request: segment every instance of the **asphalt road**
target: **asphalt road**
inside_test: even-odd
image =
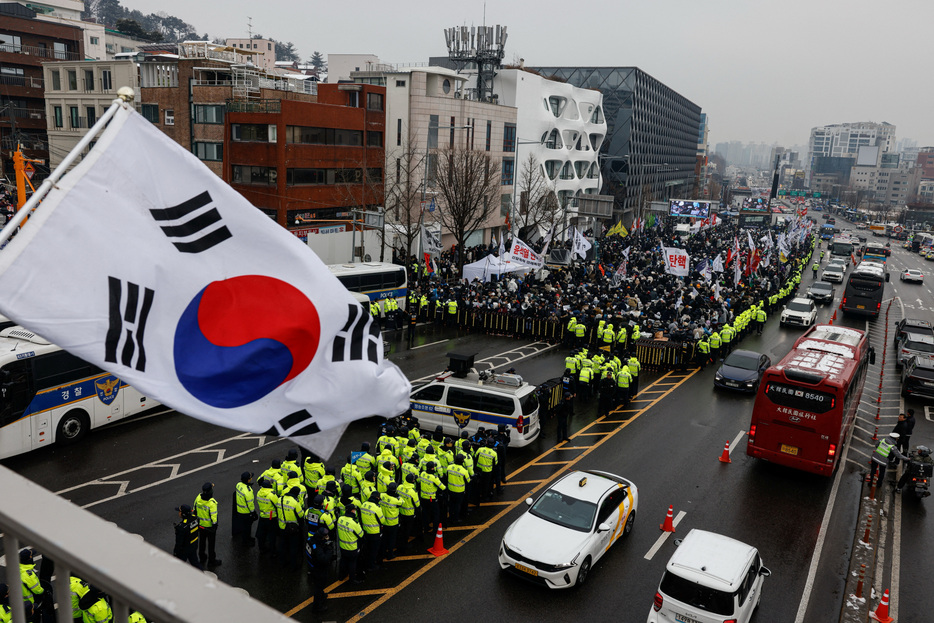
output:
[[[350,620],[363,614],[374,620],[465,620],[481,612],[527,619],[546,616],[644,621],[675,538],[667,538],[650,559],[646,558],[661,534],[658,528],[670,504],[679,520],[676,537],[696,527],[722,533],[756,546],[773,575],[765,581],[758,621],[794,621],[806,597],[803,621],[835,621],[844,600],[843,589],[860,496],[860,479],[870,447],[871,419],[863,416],[838,482],[772,465],[746,457],[744,438],[754,397],[712,390],[714,367],[693,373],[662,375],[643,373],[641,402],[598,423],[594,404],[583,404],[571,424],[571,449],[554,450],[554,422],[545,422],[542,437],[526,448],[508,451],[509,487],[500,499],[473,512],[468,525],[446,527],[445,544],[451,553],[439,559],[423,553],[390,562],[359,586],[331,585],[327,620]],[[217,576],[301,621],[317,620],[310,611],[310,587],[304,573],[287,573],[272,559],[260,559],[256,550],[243,548],[229,540],[230,494],[242,471],[262,472],[274,458],[283,458],[289,446],[285,441],[229,431],[170,412],[156,417],[139,418],[98,431],[74,448],[50,448],[4,461],[5,465],[170,552],[175,505],[192,502],[205,480],[215,482],[222,513]],[[618,473],[636,482],[641,495],[635,529],[598,564],[582,590],[548,591],[499,572],[495,557],[505,528],[526,508],[521,502],[565,470],[591,468]],[[481,365],[514,366],[529,382],[539,383],[562,373],[565,351],[496,336],[459,336],[425,327],[415,350],[406,349],[400,335],[392,338],[392,358],[413,381],[443,370],[446,351],[476,352]],[[930,550],[924,527],[926,502],[906,504],[900,507],[900,568],[900,590],[893,594],[903,616],[932,610],[934,596],[923,584],[931,569],[923,554]],[[775,362],[786,353],[802,330],[779,328],[775,313],[762,336],[748,336],[741,347],[766,352]],[[928,285],[899,284],[895,268],[886,295],[906,298],[905,315],[930,314],[934,300]],[[375,441],[378,422],[373,419],[352,424],[332,460],[336,466],[364,440]],[[909,401],[919,416],[912,445],[934,442],[923,404]],[[934,265],[897,248],[889,264],[926,268]],[[730,465],[717,461],[726,441],[735,442]],[[819,321],[829,321],[835,306],[823,306]],[[864,320],[840,319],[847,325],[865,328]],[[825,511],[834,502],[823,530]]]

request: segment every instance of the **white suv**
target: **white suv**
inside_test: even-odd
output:
[[[740,623],[748,623],[759,604],[764,578],[771,574],[770,570],[763,566],[756,548],[731,538],[694,528],[680,543],[668,563],[646,623],[659,623],[673,621],[697,623],[721,623],[726,619]]]

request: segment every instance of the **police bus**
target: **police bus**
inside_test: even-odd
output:
[[[797,469],[828,476],[833,473],[841,459],[841,452],[854,423],[868,367],[875,359],[865,331],[831,325],[816,325],[797,340],[792,350],[777,364],[767,369],[762,378],[755,402],[748,434],[747,455]]]
[[[848,277],[841,303],[841,309],[845,315],[851,315],[868,316],[875,320],[879,315],[884,293],[885,282],[889,279],[882,264],[870,261],[865,261],[860,263]]]
[[[328,265],[329,269],[350,292],[366,295],[370,301],[380,301],[385,299],[394,298],[400,309],[405,309],[407,293],[407,277],[405,267],[397,264],[378,262],[354,263]]]
[[[73,355],[20,326],[11,326],[0,331],[0,458],[5,458],[57,443],[64,445],[77,442],[91,429],[141,413],[166,409],[157,401],[144,395],[116,377]]]

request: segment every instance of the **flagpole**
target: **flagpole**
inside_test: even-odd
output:
[[[30,198],[6,224],[0,232],[0,245],[6,243],[13,235],[18,227],[37,206],[48,192],[53,188],[77,159],[82,156],[83,152],[104,128],[120,107],[133,100],[135,96],[133,89],[129,87],[121,87],[118,91],[118,97],[85,135],[43,182]]]

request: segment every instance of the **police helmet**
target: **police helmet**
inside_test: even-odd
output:
[[[430,445],[426,447],[425,452],[427,454],[435,454],[435,449],[433,445]]]
[[[240,479],[242,483],[248,484],[253,477],[253,473],[249,472],[250,471],[246,471],[241,474],[241,475]]]
[[[894,440],[898,440],[900,436],[900,434],[895,432],[891,432],[888,436],[892,439]]]
[[[443,429],[442,425],[437,425],[434,432],[437,433],[443,433]]]
[[[462,453],[460,453],[455,456],[454,460],[456,464],[461,465],[463,464],[465,459],[465,455]]]
[[[337,495],[337,490],[338,483],[334,480],[330,480],[325,483],[325,492],[332,495]]]
[[[300,494],[300,489],[297,487],[293,487],[288,491],[288,495],[292,497],[298,497]]]
[[[370,446],[369,442],[363,442],[361,445],[361,451],[365,452],[369,452],[370,448]]]
[[[297,460],[299,456],[297,449],[293,448],[288,451],[287,456],[287,460]]]
[[[449,446],[453,445],[453,440],[449,437],[445,437],[443,441],[443,445],[445,446]]]
[[[322,508],[325,500],[325,496],[321,494],[317,494],[313,499],[311,505],[313,508],[318,509]]]
[[[372,491],[369,497],[369,501],[378,503],[380,500],[380,493],[374,490],[375,491]]]
[[[364,477],[367,481],[375,482],[376,474],[372,469],[367,471]]]
[[[435,470],[435,463],[432,461],[427,461],[425,465],[425,470],[429,473],[433,473]]]
[[[926,446],[922,445],[917,447],[917,452],[919,456],[923,457],[927,457],[931,455],[931,449]]]
[[[390,495],[394,495],[397,491],[397,484],[394,482],[390,482],[387,486],[387,491]]]
[[[469,436],[467,431],[465,430],[461,432],[460,438],[465,440],[468,439]]]
[[[300,476],[297,472],[290,470],[288,474],[288,478],[289,480],[294,479],[296,479]]]
[[[207,482],[203,484],[202,489],[203,492],[208,492],[212,491],[214,486],[213,483]]]
[[[341,497],[352,495],[353,489],[350,484],[345,483],[341,485]]]
[[[408,439],[407,444],[408,447],[416,447],[417,445],[417,441],[414,437]]]
[[[411,484],[416,482],[416,478],[414,474],[412,473],[407,473],[405,477],[406,482],[407,482]]]
[[[174,509],[179,512],[183,516],[190,516],[193,511],[192,507],[186,504],[182,504]]]
[[[33,550],[29,548],[25,548],[19,552],[20,564],[31,564],[34,558],[34,554]]]
[[[393,466],[394,467],[392,463],[388,461],[386,461],[382,463],[382,467],[387,470],[393,470]]]
[[[275,469],[280,469],[281,467],[281,460],[277,459],[273,459],[271,463],[271,467]]]

